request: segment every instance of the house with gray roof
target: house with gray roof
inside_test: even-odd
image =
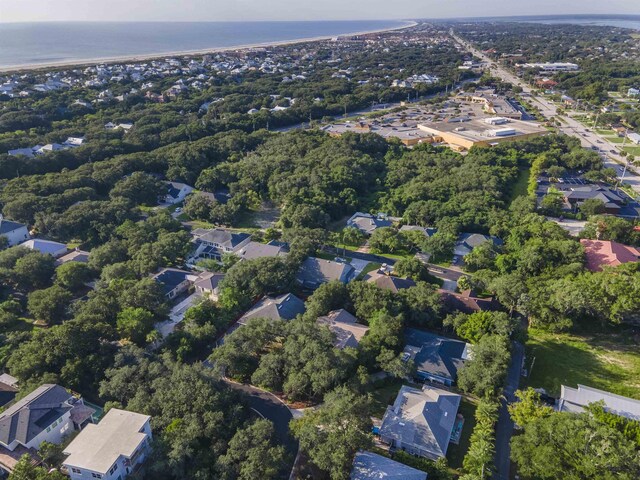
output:
[[[361,340],[369,329],[370,327],[357,323],[357,318],[344,309],[340,309],[329,312],[326,316],[322,316],[317,319],[317,322],[322,325],[326,325],[335,336],[334,346],[339,349],[343,349],[348,347],[353,348],[357,348]]]
[[[218,300],[220,282],[224,279],[225,275],[224,273],[210,272],[202,272],[194,282],[195,291],[201,295],[206,296],[215,301]]]
[[[356,453],[350,478],[352,480],[426,480],[427,473],[378,454],[366,451]]]
[[[405,334],[406,345],[404,351],[404,359],[413,360],[416,367],[416,376],[423,380],[451,386],[455,383],[458,371],[471,356],[471,345],[461,341],[439,336],[425,331],[414,329],[406,329]]]
[[[2,215],[0,215],[0,236],[7,238],[9,247],[14,246],[29,239],[29,232],[26,225],[8,220],[4,219]]]
[[[84,405],[82,399],[76,397],[60,386],[52,384],[44,384],[8,408],[0,414],[0,446],[10,451],[14,451],[18,447],[29,450],[37,450],[43,441],[60,444],[65,436],[81,428],[89,421],[95,411]]]
[[[426,237],[430,237],[437,233],[437,229],[430,227],[424,227],[416,225],[402,225],[399,230],[401,232],[406,232],[417,231],[421,233]]]
[[[502,240],[496,237],[477,233],[462,233],[459,237],[454,247],[454,254],[460,256],[465,256],[470,253],[475,248],[487,242],[491,242],[496,246],[502,245]]]
[[[267,318],[273,320],[292,320],[298,315],[304,313],[306,308],[304,302],[295,295],[289,293],[275,297],[265,296],[241,317],[237,323],[244,326],[250,320],[256,318]]]
[[[401,290],[417,286],[416,284],[412,279],[393,276],[383,269],[379,269],[379,270],[366,274],[363,280],[369,283],[372,283],[379,287],[379,288],[392,291],[393,293],[397,293]]]
[[[170,300],[175,298],[188,290],[191,284],[197,279],[197,275],[190,271],[174,268],[163,268],[156,274],[151,277],[160,285],[160,286],[165,296]]]
[[[379,431],[380,440],[395,449],[434,460],[445,457],[455,424],[461,396],[457,394],[429,386],[425,386],[421,389],[406,386],[402,386],[393,405],[388,407],[382,421]]]
[[[296,282],[304,288],[310,290],[314,290],[324,283],[335,281],[339,281],[346,284],[354,278],[355,269],[350,264],[312,257],[308,257],[302,264],[296,276]]]
[[[347,226],[356,228],[366,235],[370,235],[377,229],[383,227],[389,227],[392,225],[392,221],[382,214],[374,215],[368,213],[356,212],[351,216],[347,222]]]
[[[269,243],[267,244],[251,241],[235,252],[242,260],[250,260],[265,257],[280,257],[288,255],[289,250],[285,245],[280,242]]]
[[[556,404],[556,410],[565,412],[580,413],[590,404],[603,401],[605,410],[613,414],[635,421],[640,421],[640,401],[594,388],[578,384],[577,389],[563,385],[561,387],[561,394]]]
[[[67,253],[68,250],[66,245],[58,242],[36,238],[28,240],[20,244],[22,246],[41,253],[50,255],[57,258]]]
[[[241,232],[236,232],[231,230],[218,228],[212,229],[196,229],[191,232],[196,247],[195,251],[192,255],[193,259],[204,258],[220,261],[225,253],[236,253],[251,242],[251,235]]]

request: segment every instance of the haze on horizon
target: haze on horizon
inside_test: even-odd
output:
[[[432,0],[326,0],[320,1],[296,0],[69,0],[0,0],[0,22],[71,21],[255,21],[278,20],[351,20],[474,17],[528,15],[599,14],[640,14],[640,2],[636,0],[568,0],[560,2],[556,0],[531,0],[522,5],[522,0],[451,0],[447,2]]]

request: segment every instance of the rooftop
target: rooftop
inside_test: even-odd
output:
[[[238,323],[243,325],[249,320],[255,318],[268,318],[274,320],[290,320],[305,312],[305,306],[304,302],[293,294],[284,294],[277,297],[264,297],[241,317]]]
[[[330,311],[328,315],[317,318],[319,324],[327,325],[334,334],[336,338],[334,344],[335,348],[343,349],[348,347],[357,348],[360,341],[369,329],[369,327],[364,325],[358,324],[356,318],[344,309]]]
[[[139,446],[144,442],[148,435],[140,432],[149,420],[149,416],[123,410],[112,408],[102,419],[99,424],[90,424],[65,448],[64,453],[69,455],[64,464],[78,468],[106,474],[113,464],[122,456],[130,458]]]
[[[580,242],[585,249],[586,263],[586,267],[591,271],[600,271],[606,266],[610,266],[614,267],[624,263],[640,261],[640,249],[615,242],[599,240],[581,239]]]
[[[445,457],[461,399],[460,395],[425,385],[421,390],[403,385],[393,405],[388,408],[384,416],[380,430],[380,436],[385,439],[393,439],[404,445],[413,446],[428,453],[430,457]]]
[[[449,380],[455,381],[458,370],[470,356],[469,344],[462,341],[439,336],[425,331],[414,329],[406,329],[405,336],[406,343],[405,352],[410,354],[415,363],[418,372],[423,372]]]
[[[386,457],[371,452],[361,451],[356,454],[353,467],[351,474],[351,480],[426,480],[427,473],[403,464]]]
[[[582,412],[587,405],[604,400],[606,410],[614,414],[636,421],[640,421],[640,401],[579,384],[577,389],[562,385],[561,390],[561,395],[558,401],[558,410],[570,412]]]

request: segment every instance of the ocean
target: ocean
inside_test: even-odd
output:
[[[358,32],[381,30],[404,26],[406,22],[392,20],[391,21],[317,21],[295,22],[56,22],[28,23],[0,23],[0,68],[20,66],[76,62],[123,57],[140,56],[220,48],[319,37],[326,37]]]
[[[516,17],[502,17],[501,20],[522,22],[539,23],[552,25],[557,24],[568,24],[590,26],[606,26],[635,29],[640,31],[640,15],[606,15],[602,16],[596,15],[578,15],[576,16],[565,15],[561,16],[538,16]]]

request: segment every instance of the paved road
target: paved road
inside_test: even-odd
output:
[[[612,143],[604,137],[600,136],[569,116],[561,116],[561,125],[558,129],[563,133],[580,139],[582,146],[589,148],[595,147],[601,150],[601,154],[605,167],[615,169],[619,179],[632,187],[634,191],[640,194],[640,175],[634,171],[627,170],[622,177],[625,160],[617,154],[610,154],[611,150],[619,152],[620,145]],[[490,64],[496,66],[490,68],[491,74],[523,89],[523,97],[528,98],[547,120],[558,116],[556,106],[543,96],[534,94],[534,88],[527,84],[523,80],[477,49],[451,32],[453,38],[461,45],[477,57]]]
[[[276,436],[280,444],[284,446],[289,456],[290,461],[287,471],[287,477],[292,469],[298,450],[298,443],[291,435],[289,431],[289,422],[293,417],[289,408],[273,395],[250,385],[246,385],[224,380],[229,387],[235,390],[242,392],[246,397],[251,408],[267,419],[273,422]]]
[[[496,471],[493,477],[496,480],[509,480],[510,476],[510,442],[512,435],[514,426],[507,409],[507,405],[515,401],[515,392],[518,388],[520,379],[520,374],[524,356],[524,348],[520,343],[514,342],[513,347],[512,358],[507,377],[507,381],[504,391],[504,397],[499,412],[499,416],[496,428],[496,450],[495,461]]]

